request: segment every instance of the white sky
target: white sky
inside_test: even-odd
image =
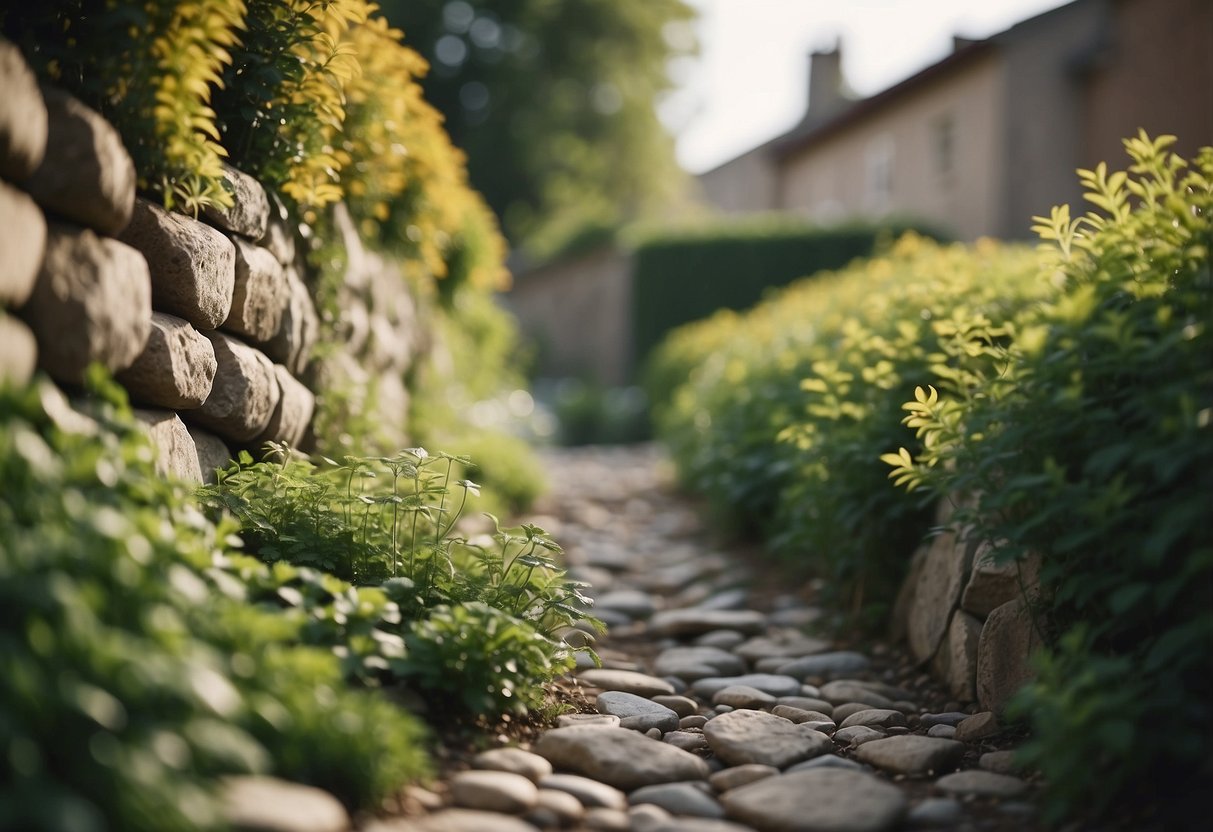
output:
[[[681,87],[661,107],[662,117],[677,135],[677,157],[684,167],[695,173],[705,171],[791,128],[803,114],[807,100],[807,55],[813,49],[828,48],[841,39],[844,75],[852,88],[863,97],[881,91],[949,54],[953,34],[979,38],[997,33],[1019,21],[1064,4],[1067,0],[688,0],[702,12],[698,27],[700,58],[672,70]]]

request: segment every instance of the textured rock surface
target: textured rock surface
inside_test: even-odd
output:
[[[116,235],[125,228],[130,219],[135,198],[136,176],[134,165],[117,131],[98,113],[64,91],[44,86],[42,91],[48,115],[48,137],[44,159],[23,185],[39,203],[59,215],[107,235]]]
[[[47,224],[42,212],[27,194],[0,181],[0,242],[0,306],[16,307],[25,303],[31,293],[44,256],[47,236]]]
[[[257,342],[271,341],[281,328],[283,314],[289,303],[291,290],[286,273],[269,250],[259,247],[236,236],[232,238],[235,254],[235,274],[230,312],[222,324],[223,329],[243,335]]]
[[[750,710],[737,710],[714,717],[704,727],[704,734],[715,755],[730,765],[757,764],[784,768],[795,763],[832,750],[831,740],[825,735],[765,712]]]
[[[551,730],[542,736],[533,749],[549,760],[556,769],[568,771],[598,780],[625,791],[656,783],[706,779],[710,771],[705,761],[692,754],[626,729],[576,726]]]
[[[1018,796],[1027,791],[1028,786],[1026,782],[1016,777],[987,771],[969,770],[950,774],[940,778],[935,784],[938,789],[946,793],[961,795],[974,795],[1005,798]]]
[[[114,240],[101,237],[88,230],[57,223],[50,226],[44,262],[23,315],[39,342],[39,364],[60,382],[79,384],[89,363],[96,360],[112,371],[129,366],[144,348],[151,326],[151,296],[147,266],[138,252]]]
[[[1035,677],[1030,658],[1040,646],[1029,608],[1021,599],[1003,604],[992,612],[984,624],[979,641],[976,677],[976,689],[978,700],[983,708],[1000,713],[1019,688]]]
[[[351,823],[343,806],[330,794],[319,789],[266,777],[230,777],[223,785],[222,796],[225,820],[235,828],[260,832],[347,832]]]
[[[651,618],[649,624],[652,634],[656,637],[669,636],[686,637],[721,629],[736,630],[743,633],[756,634],[765,626],[765,616],[754,610],[713,610],[693,608],[659,611]]]
[[[282,365],[274,365],[274,373],[280,392],[278,402],[266,427],[256,441],[257,444],[269,441],[284,442],[294,448],[298,448],[302,443],[311,422],[315,406],[315,396],[307,387],[297,380]]]
[[[533,808],[538,800],[538,790],[534,782],[519,774],[501,771],[473,771],[461,771],[453,777],[450,784],[452,802],[459,807],[512,814],[519,814]]]
[[[503,771],[524,776],[536,783],[552,773],[552,766],[545,758],[523,749],[511,747],[504,747],[487,750],[476,755],[472,761],[472,767],[478,769]]]
[[[217,368],[214,348],[210,340],[196,330],[185,320],[165,313],[153,312],[150,333],[143,350],[127,369],[118,374],[117,379],[131,394],[135,400],[170,409],[192,409],[200,407],[210,393]]]
[[[945,681],[952,696],[963,702],[970,702],[976,700],[975,685],[979,641],[983,622],[960,609],[953,614],[945,640],[936,655],[933,666],[938,676]]]
[[[160,475],[192,483],[201,483],[203,480],[195,444],[185,425],[177,415],[171,411],[135,409],[134,414],[137,420],[143,427],[157,451],[156,470]]]
[[[42,161],[47,142],[48,126],[47,112],[35,77],[17,47],[8,41],[0,39],[0,90],[4,91],[0,99],[0,177],[11,182],[21,183],[35,171]]]
[[[37,363],[37,344],[33,333],[21,320],[0,313],[0,383],[10,383],[19,386],[29,381],[33,374]]]
[[[912,735],[891,737],[864,744],[855,753],[857,759],[893,773],[920,776],[949,769],[958,762],[964,751],[964,744],[955,741]]]
[[[233,243],[219,231],[205,224],[179,214],[169,212],[145,200],[137,199],[130,222],[119,239],[139,250],[146,258],[152,281],[153,303],[157,310],[171,313],[185,319],[203,332],[216,328],[228,317],[231,307],[235,274],[235,255]]]
[[[272,360],[285,366],[297,375],[302,374],[310,362],[312,349],[319,331],[319,319],[308,289],[293,267],[285,267],[284,274],[287,286],[287,300],[283,309],[278,330],[261,348]]]
[[[203,211],[204,217],[214,225],[253,240],[258,240],[265,235],[270,214],[270,204],[265,190],[258,181],[228,165],[224,164],[224,184],[233,198],[233,205],[227,208],[208,206]]]
[[[663,679],[639,672],[603,668],[584,671],[578,677],[583,683],[597,687],[607,691],[621,691],[645,697],[674,694],[675,690],[671,684]]]
[[[894,826],[906,811],[906,799],[896,787],[869,774],[847,770],[823,768],[819,770],[803,771],[765,779],[731,791],[721,797],[729,816],[767,832],[880,832]]]
[[[1039,555],[1034,555],[1019,562],[995,563],[996,546],[988,542],[982,542],[975,551],[972,572],[961,599],[961,608],[980,618],[986,617],[1002,604],[1018,599],[1025,589],[1031,595],[1037,583],[1040,563]]]
[[[913,597],[908,616],[907,639],[915,658],[926,660],[932,657],[946,635],[952,611],[957,607],[971,568],[973,546],[959,539],[954,531],[945,531],[933,539],[913,592]]]
[[[673,710],[638,695],[616,690],[604,692],[597,697],[596,707],[602,712],[620,717],[622,727],[643,732],[655,727],[663,732],[674,731],[679,727],[679,718]]]
[[[214,331],[206,333],[214,348],[218,369],[210,395],[200,408],[188,412],[188,419],[235,443],[252,440],[263,432],[271,419],[280,396],[280,390],[273,364],[261,353],[229,336]]]
[[[724,810],[712,795],[710,787],[700,781],[688,783],[657,784],[643,787],[632,792],[629,796],[629,801],[632,805],[649,804],[660,806],[675,815],[708,818],[723,818]]]
[[[195,446],[199,468],[204,482],[212,483],[216,480],[215,471],[226,467],[231,463],[232,455],[225,442],[218,437],[196,426],[186,425]]]

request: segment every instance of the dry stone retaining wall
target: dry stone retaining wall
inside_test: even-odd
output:
[[[0,382],[26,383],[38,368],[69,389],[79,385],[90,362],[101,362],[127,390],[160,455],[160,469],[196,481],[209,476],[237,450],[274,440],[298,447],[307,443],[318,391],[327,380],[358,392],[375,381],[386,410],[379,418],[403,433],[408,397],[402,378],[424,344],[414,301],[397,266],[363,250],[348,219],[341,228],[349,255],[349,271],[334,325],[347,341],[319,361],[312,361],[320,323],[304,273],[302,253],[280,202],[254,179],[228,167],[225,178],[235,205],[206,211],[197,220],[136,196],[136,170],[116,130],[100,115],[61,90],[40,86],[14,45],[0,39],[0,251]]]
[[[915,658],[928,666],[960,702],[978,702],[984,710],[1001,712],[1015,692],[1032,678],[1031,657],[1041,644],[1029,604],[1038,584],[1039,559],[1033,556],[1019,563],[996,563],[997,542],[979,540],[967,528],[948,527],[955,507],[965,501],[959,496],[941,502],[936,525],[947,529],[924,544],[914,556],[910,572],[902,586],[894,612],[893,635],[905,639]]]

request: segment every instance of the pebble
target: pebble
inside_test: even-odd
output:
[[[863,703],[870,707],[883,708],[891,708],[894,700],[865,686],[849,681],[835,681],[827,683],[820,688],[822,697],[828,701],[836,705],[848,703]]]
[[[821,768],[771,777],[727,792],[720,797],[729,816],[763,830],[830,830],[834,832],[882,832],[893,827],[905,812],[906,799],[897,787],[866,773],[841,769]]]
[[[949,769],[957,763],[964,752],[964,745],[957,741],[913,735],[904,735],[868,742],[856,750],[855,755],[858,760],[896,774],[919,776]]]
[[[866,710],[870,710],[874,707],[870,704],[859,702],[846,702],[833,708],[831,718],[840,723],[855,714]]]
[[[621,728],[587,727],[576,726],[549,730],[534,745],[535,752],[548,759],[555,768],[589,777],[626,791],[650,784],[707,778],[710,770],[703,759],[670,745],[650,739],[639,733]]]
[[[844,729],[854,726],[865,726],[873,728],[879,728],[906,727],[906,718],[900,711],[888,709],[866,709],[854,713],[844,719],[839,726]]]
[[[462,808],[453,808],[443,810],[420,819],[410,828],[410,832],[485,832],[490,829],[494,832],[535,832],[536,827],[524,820],[503,814]]]
[[[653,664],[654,672],[661,675],[675,675],[692,680],[692,677],[679,671],[688,668],[707,668],[711,671],[706,676],[720,676],[739,675],[745,672],[746,666],[743,660],[729,651],[717,647],[697,646],[685,646],[667,649],[657,656]],[[705,676],[695,676],[694,678],[705,678]]]
[[[534,753],[518,748],[509,747],[492,749],[482,752],[474,757],[471,764],[474,769],[497,770],[522,775],[535,782],[552,773],[552,766],[546,759]]]
[[[963,742],[971,742],[998,734],[1001,730],[996,717],[992,712],[987,711],[975,714],[966,718],[956,726],[956,740]]]
[[[703,734],[699,732],[672,731],[664,734],[663,741],[683,750],[693,752],[704,750],[708,749],[708,744]]]
[[[726,677],[711,677],[698,680],[690,686],[695,696],[710,700],[719,691],[729,686],[742,685],[749,686],[775,697],[799,695],[801,682],[789,676],[773,674],[755,674]]]
[[[766,618],[762,613],[751,610],[715,610],[692,607],[688,608],[658,611],[649,621],[649,633],[654,636],[690,637],[721,629],[734,630],[744,634],[757,634],[766,627]]]
[[[717,705],[721,704],[730,705],[736,708],[760,709],[774,706],[777,701],[776,697],[748,685],[731,685],[713,694],[712,702]]]
[[[988,752],[980,756],[978,763],[979,767],[984,770],[1001,774],[1013,774],[1020,768],[1015,761],[1016,751],[1011,750]]]
[[[576,775],[560,773],[543,777],[539,783],[540,791],[549,790],[563,792],[572,796],[585,808],[603,807],[625,809],[627,804],[626,795],[620,790],[593,779]]]
[[[782,637],[759,636],[749,639],[733,648],[734,654],[751,662],[772,658],[796,659],[809,655],[822,653],[829,650],[831,645],[829,641],[807,637],[798,633]]]
[[[583,683],[608,691],[618,691],[645,697],[674,694],[676,690],[669,682],[651,675],[625,670],[615,670],[603,668],[583,671],[577,677]]]
[[[592,726],[605,727],[620,727],[621,721],[619,717],[607,714],[585,713],[563,714],[557,717],[557,727],[581,726],[588,727]]]
[[[698,714],[694,714],[682,718],[679,722],[679,728],[684,729],[693,728],[702,729],[708,720],[708,717]]]
[[[723,792],[772,776],[779,774],[779,769],[773,766],[760,764],[745,764],[724,769],[711,775],[708,782],[716,792]]]
[[[715,754],[728,765],[755,763],[782,768],[805,759],[828,752],[832,747],[829,738],[822,734],[804,729],[787,720],[762,711],[738,710],[712,718],[704,727],[704,735]]]
[[[688,697],[680,695],[660,695],[652,697],[652,701],[669,708],[675,712],[681,719],[697,713],[699,706],[696,701]]]
[[[822,713],[828,716],[833,716],[834,706],[830,703],[820,698],[805,696],[787,696],[778,698],[778,704],[809,711],[814,711]]]
[[[649,617],[656,611],[656,604],[652,596],[648,593],[627,588],[604,593],[595,597],[594,611],[596,615],[605,610],[613,610],[628,616],[633,619]]]
[[[317,788],[293,783],[266,776],[236,776],[223,780],[221,793],[223,814],[227,823],[234,827],[277,832],[344,832],[349,826],[349,819],[345,809],[334,796]]]
[[[634,791],[628,795],[629,802],[633,805],[648,803],[657,805],[674,815],[710,818],[722,818],[724,814],[723,807],[709,794],[710,790],[705,784],[696,782],[661,784],[643,787]]]
[[[870,659],[859,653],[851,651],[835,651],[803,657],[792,661],[778,668],[778,673],[795,677],[802,680],[811,677],[821,677],[832,676],[844,673],[853,673],[865,670],[870,666]]]
[[[1028,786],[1026,782],[1017,777],[980,770],[969,770],[952,773],[941,778],[935,783],[937,789],[951,794],[1006,798],[1019,796],[1027,790]]]
[[[879,730],[865,726],[857,725],[833,731],[832,735],[833,741],[853,747],[857,747],[869,742],[885,738],[886,734]]]
[[[958,801],[948,798],[928,798],[911,808],[906,817],[907,823],[915,827],[929,827],[952,826],[959,822],[963,814],[962,806]]]
[[[671,814],[655,804],[647,803],[631,806],[628,811],[632,832],[654,832],[671,822],[673,818]]]
[[[777,704],[772,709],[773,714],[784,718],[797,724],[814,721],[828,721],[834,724],[829,715],[819,711],[811,710],[805,710],[800,708],[782,704]]]
[[[925,727],[931,727],[935,725],[946,725],[954,727],[971,715],[958,711],[953,712],[939,713],[927,713],[920,716],[921,724]]]
[[[870,771],[869,767],[863,765],[850,759],[833,754],[827,754],[795,764],[787,769],[785,773],[791,773],[813,769],[824,768],[839,768],[857,771]]]
[[[583,828],[597,832],[630,832],[631,826],[631,820],[629,814],[623,810],[601,808],[587,809],[582,822]]]
[[[654,728],[662,732],[677,730],[679,726],[679,718],[676,712],[669,708],[644,697],[621,691],[605,691],[597,697],[597,707],[605,713],[619,718],[621,727],[644,732]]]
[[[954,739],[956,732],[956,727],[942,724],[931,725],[927,732],[927,736],[948,739]]]
[[[452,802],[457,807],[510,814],[520,814],[534,807],[538,798],[538,790],[534,782],[521,774],[494,770],[471,770],[457,773],[450,781],[450,791]]]
[[[694,641],[695,646],[714,647],[729,651],[746,640],[746,636],[735,630],[714,630],[697,637]]]
[[[584,816],[585,809],[580,800],[574,795],[567,792],[549,788],[541,788],[538,792],[535,806],[531,813],[542,811],[554,818],[556,822],[549,825],[562,826],[568,826],[577,823]]]

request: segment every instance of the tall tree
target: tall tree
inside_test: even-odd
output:
[[[694,50],[690,24],[695,14],[684,0],[383,0],[384,14],[405,32],[406,41],[430,60],[433,68],[424,83],[427,98],[445,114],[453,141],[467,152],[470,178],[499,216],[511,241],[541,255],[587,226],[603,226],[650,214],[678,197],[685,180],[674,159],[672,140],[656,116],[656,102],[670,87],[667,62]]]

